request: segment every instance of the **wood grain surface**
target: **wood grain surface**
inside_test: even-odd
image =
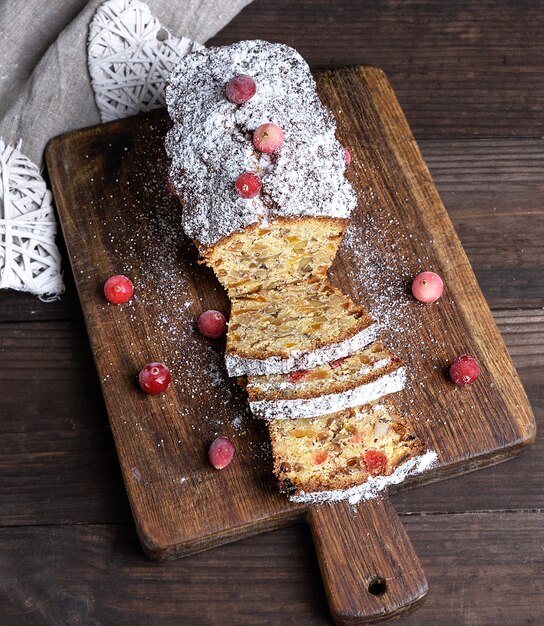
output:
[[[372,499],[357,507],[357,515],[353,515],[353,507],[344,501],[330,506],[319,506],[309,507],[307,517],[311,530],[331,613],[336,624],[350,626],[359,624],[376,623],[389,620],[416,609],[423,601],[429,589],[428,584],[417,555],[404,527],[387,496]]]
[[[221,346],[214,350],[194,329],[194,321],[206,307],[227,311],[229,305],[210,272],[198,266],[194,247],[178,233],[180,205],[164,192],[167,167],[161,147],[168,124],[164,112],[65,135],[51,142],[47,151],[48,166],[129,498],[144,551],[154,559],[175,558],[282,525],[298,517],[305,507],[290,504],[277,490],[270,476],[270,459],[261,452],[266,443],[262,426],[248,418],[241,393],[227,379],[220,364]],[[401,332],[403,341],[395,347],[422,379],[400,395],[420,436],[440,455],[435,469],[411,482],[426,482],[504,460],[532,442],[535,421],[506,349],[386,77],[376,68],[356,67],[318,74],[319,95],[337,116],[339,139],[350,148],[354,160],[349,175],[359,195],[359,208],[353,219],[354,232],[372,242],[362,251],[357,248],[363,242],[344,245],[331,271],[332,281],[372,307],[373,290],[385,290],[388,284],[368,284],[368,256],[389,257],[384,279],[395,283],[410,310],[384,333],[392,343]],[[375,607],[376,595],[356,593],[368,583],[357,567],[349,578],[353,586],[341,585],[346,575],[332,567],[349,548],[335,539],[348,524],[364,529],[374,518],[361,507],[356,516],[337,506],[309,513],[334,620],[344,624],[394,615],[421,600],[428,587],[424,577],[389,575],[396,582]],[[132,380],[144,363],[154,360],[166,361],[174,370],[175,390],[159,398],[143,397]],[[433,307],[422,307],[403,294],[411,276],[424,269],[437,269],[447,284],[447,296]],[[444,375],[448,365],[461,351],[476,355],[484,365],[479,394],[456,388]],[[106,306],[100,290],[106,276],[128,272],[138,288],[130,307]],[[207,446],[218,432],[237,441],[237,462],[217,473],[205,462]],[[415,558],[403,559],[402,546],[411,551],[409,541],[388,542],[387,529],[399,529],[398,520],[383,520],[383,544],[397,546],[397,552],[389,560],[384,552],[381,568],[390,574],[392,563],[413,563]]]
[[[297,626],[304,625],[330,626],[332,622],[314,553],[312,537],[306,525],[299,524],[199,554],[189,558],[157,564],[142,557],[133,524],[101,525],[102,524],[5,528],[0,531],[0,564],[3,622],[7,624],[58,624],[69,620],[76,624],[117,624],[124,623],[195,626],[215,626],[222,624],[252,626],[256,624]],[[431,583],[430,591],[417,611],[394,622],[403,626],[448,625],[459,623],[490,624],[540,625],[542,618],[542,573],[544,566],[542,514],[533,512],[505,513],[488,514],[407,516],[402,519]]]
[[[231,625],[254,624],[331,624],[309,529],[296,525],[158,566],[141,556],[71,271],[65,262],[66,294],[57,302],[43,303],[28,294],[5,291],[0,294],[0,497],[3,503],[0,512],[0,612],[4,624],[98,623]],[[295,45],[316,69],[362,62],[382,66],[392,82],[525,387],[541,428],[544,423],[543,349],[544,345],[543,218],[544,143],[541,130],[544,108],[540,75],[544,59],[543,2],[496,0],[476,3],[409,0],[354,0],[298,2],[256,0],[213,40],[221,44],[258,36]],[[452,479],[396,494],[392,498],[425,568],[431,589],[419,611],[396,623],[423,626],[500,623],[541,625],[543,612],[543,573],[544,445],[540,436],[528,452],[511,461]]]

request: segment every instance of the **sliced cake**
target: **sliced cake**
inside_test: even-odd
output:
[[[299,218],[278,218],[267,225],[259,224],[247,227],[242,233],[236,232],[222,239],[212,246],[203,249],[202,254],[205,263],[214,269],[216,276],[227,290],[230,298],[245,294],[273,290],[294,282],[323,282],[326,278],[326,273],[334,258],[347,224],[345,219],[318,216]]]
[[[369,403],[385,395],[399,391],[404,387],[406,376],[405,370],[399,358],[384,346],[379,340],[371,345],[344,358],[331,361],[310,370],[300,370],[281,375],[255,376],[248,377],[246,387],[252,412],[258,417],[268,419],[314,417]]]
[[[366,403],[404,387],[405,369],[397,357],[375,341],[378,327],[363,308],[327,282],[327,271],[334,258],[358,199],[345,176],[346,158],[344,149],[335,136],[336,124],[332,113],[321,104],[308,66],[296,51],[284,45],[258,41],[243,41],[228,47],[203,49],[188,55],[171,71],[166,91],[166,102],[173,125],[166,138],[166,148],[171,160],[168,180],[183,204],[182,227],[198,248],[203,262],[212,268],[231,299],[225,360],[229,376],[246,376],[251,407],[256,415],[267,419],[273,447],[275,470],[283,490],[295,499],[335,500],[410,465],[423,446],[393,409],[384,404],[371,406]]]
[[[358,349],[369,344],[376,336],[377,326],[362,307],[354,302],[337,289],[326,283],[294,283],[279,289],[242,295],[232,300],[225,358],[229,375],[284,373],[297,369],[305,369],[346,356]]]
[[[273,420],[268,425],[272,444],[274,468],[281,490],[292,496],[297,496],[346,490],[364,484],[374,477],[391,475],[400,465],[422,453],[423,445],[407,424],[391,406],[384,404],[377,404],[347,409],[343,411],[309,419],[295,419]]]

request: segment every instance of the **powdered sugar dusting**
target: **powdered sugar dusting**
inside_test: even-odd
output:
[[[344,500],[348,500],[351,505],[355,505],[361,501],[373,498],[391,485],[398,484],[403,481],[409,476],[415,475],[423,472],[431,468],[438,458],[436,452],[430,450],[422,455],[413,458],[401,465],[389,476],[383,476],[369,477],[368,481],[363,484],[344,490],[333,490],[307,493],[303,492],[289,497],[292,502],[314,504]]]
[[[421,408],[427,402],[421,402],[420,392],[430,385],[441,384],[443,367],[451,346],[447,324],[439,325],[436,319],[456,304],[448,297],[448,284],[445,285],[445,294],[434,304],[424,304],[417,302],[410,291],[410,286],[415,275],[424,270],[442,271],[433,264],[432,248],[437,244],[434,240],[422,238],[419,233],[413,233],[401,219],[402,211],[410,213],[409,198],[396,195],[393,199],[383,196],[384,192],[381,185],[374,187],[368,180],[380,174],[372,173],[366,182],[361,184],[361,205],[358,215],[352,220],[340,247],[339,255],[349,262],[343,265],[355,300],[365,303],[371,316],[375,319],[384,342],[409,364],[410,373],[405,392],[399,398],[399,407],[409,412],[413,420],[429,419]],[[367,168],[371,170],[377,166],[371,161]],[[331,273],[334,280],[334,264]]]
[[[304,369],[310,369],[337,359],[345,357],[363,348],[375,340],[379,329],[378,324],[372,323],[361,331],[343,341],[310,351],[292,350],[287,358],[273,356],[266,359],[250,359],[231,354],[225,354],[225,362],[229,376],[280,374],[285,374],[295,370]]]
[[[340,411],[344,409],[364,405],[388,394],[397,392],[404,388],[406,377],[405,367],[401,367],[395,371],[384,375],[373,381],[339,393],[327,394],[312,398],[303,398],[271,400],[261,400],[249,402],[252,412],[257,416],[268,420],[277,419],[291,419],[316,417]]]
[[[314,216],[349,217],[356,204],[356,197],[351,186],[344,176],[345,166],[344,149],[335,138],[336,124],[331,113],[320,103],[308,65],[295,50],[285,45],[258,41],[241,41],[229,47],[209,48],[189,54],[172,70],[166,92],[166,101],[174,126],[167,136],[166,149],[171,158],[170,179],[184,203],[183,227],[187,235],[204,245],[213,244],[222,237],[254,223],[265,223],[277,216]],[[261,154],[253,148],[252,133],[257,127],[266,122],[276,123],[284,131],[285,143],[276,154]],[[257,84],[256,95],[243,105],[232,104],[225,96],[225,83],[238,74],[249,74]],[[254,199],[244,199],[235,194],[234,181],[242,172],[255,172],[262,178],[262,193]]]
[[[111,306],[104,298],[97,298],[95,315],[111,324],[120,319],[128,321],[130,331],[121,336],[123,373],[127,378],[136,377],[140,368],[152,361],[163,361],[173,373],[171,387],[161,398],[155,412],[148,407],[122,423],[126,431],[132,429],[139,441],[152,441],[159,455],[169,446],[171,458],[184,458],[183,443],[192,439],[196,442],[223,435],[242,440],[251,448],[251,459],[261,459],[261,427],[252,419],[243,391],[228,376],[224,366],[224,344],[220,341],[209,341],[198,332],[195,321],[206,308],[228,309],[222,287],[210,281],[211,271],[197,263],[197,250],[180,228],[181,204],[168,193],[166,183],[167,162],[163,149],[165,123],[147,122],[146,132],[153,140],[132,145],[106,145],[104,152],[111,163],[121,162],[120,171],[114,180],[118,193],[102,197],[98,194],[108,186],[109,171],[103,176],[98,173],[88,181],[97,188],[96,197],[88,208],[90,225],[100,219],[103,241],[91,242],[95,248],[108,250],[112,273],[123,273],[130,277],[135,287],[133,299],[120,307]],[[99,348],[106,357],[104,367],[100,372],[102,384],[106,393],[119,385],[117,348],[105,342]],[[126,177],[125,163],[137,158],[143,163],[141,176]],[[103,269],[89,268],[85,279],[96,281],[98,291],[108,274],[102,275]],[[72,253],[72,260],[78,263],[77,250]]]

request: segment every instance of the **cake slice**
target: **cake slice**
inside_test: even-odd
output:
[[[381,341],[377,341],[369,346],[347,357],[323,364],[311,370],[300,370],[281,375],[255,376],[248,377],[245,387],[247,392],[251,409],[255,416],[266,419],[313,417],[369,403],[383,396],[400,390],[404,387],[406,376],[405,369],[398,357],[384,346]]]
[[[424,448],[422,443],[401,417],[390,405],[383,403],[347,409],[343,411],[309,419],[282,419],[269,422],[268,427],[272,444],[274,472],[278,479],[281,490],[296,499],[339,499],[342,491],[351,490],[379,476],[390,476],[403,464],[421,454]]]
[[[326,283],[293,283],[282,288],[242,295],[232,300],[225,359],[229,375],[285,373],[298,369],[307,369],[348,355],[373,341],[378,329],[363,307],[357,304],[337,289]]]
[[[326,273],[334,258],[347,224],[347,219],[317,216],[300,218],[279,218],[266,225],[260,224],[249,226],[242,232],[237,232],[225,237],[210,247],[203,247],[201,251],[204,263],[213,269],[218,279],[227,290],[230,298],[235,298],[241,295],[277,289],[284,285],[296,282],[323,282],[326,278]]]

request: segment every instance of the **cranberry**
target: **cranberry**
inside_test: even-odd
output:
[[[350,153],[348,149],[344,147],[344,152],[346,164],[346,166],[349,166],[351,162],[351,157]]]
[[[439,299],[442,295],[444,287],[441,277],[437,273],[425,271],[416,276],[412,284],[412,292],[414,296],[418,301],[428,303],[434,302]]]
[[[346,360],[348,358],[347,356],[332,361],[328,364],[331,368],[332,369],[336,369],[340,367]]]
[[[240,175],[235,182],[235,188],[237,193],[243,198],[248,199],[257,196],[261,190],[262,186],[260,178],[255,173],[247,172]]]
[[[125,303],[132,298],[134,289],[133,285],[129,278],[123,275],[114,275],[106,281],[103,288],[104,294],[108,301],[115,305]]]
[[[197,324],[198,329],[203,336],[214,339],[219,337],[225,333],[226,329],[226,318],[221,312],[214,310],[208,310],[200,315]]]
[[[370,475],[375,476],[379,474],[384,470],[387,463],[387,457],[384,452],[373,449],[369,449],[364,452],[362,456],[363,460],[366,470]]]
[[[302,379],[308,372],[308,370],[302,369],[300,370],[294,371],[289,374],[288,378],[290,382],[296,382]]]
[[[215,469],[223,469],[232,461],[235,450],[233,443],[227,437],[219,437],[214,440],[210,446],[208,454],[210,462]]]
[[[236,104],[242,104],[250,100],[256,94],[256,85],[254,80],[249,76],[241,74],[231,79],[226,86],[226,96],[229,101]]]
[[[271,123],[267,123],[260,126],[254,131],[253,138],[253,144],[258,151],[264,153],[273,153],[280,149],[284,142],[284,134],[281,128],[275,124]]]
[[[458,385],[472,385],[480,375],[480,367],[478,362],[474,357],[467,355],[461,355],[452,363],[449,370],[451,379]]]
[[[139,383],[142,390],[146,393],[152,395],[156,395],[166,391],[171,381],[171,373],[167,366],[162,363],[154,362],[143,367],[139,374]]]

